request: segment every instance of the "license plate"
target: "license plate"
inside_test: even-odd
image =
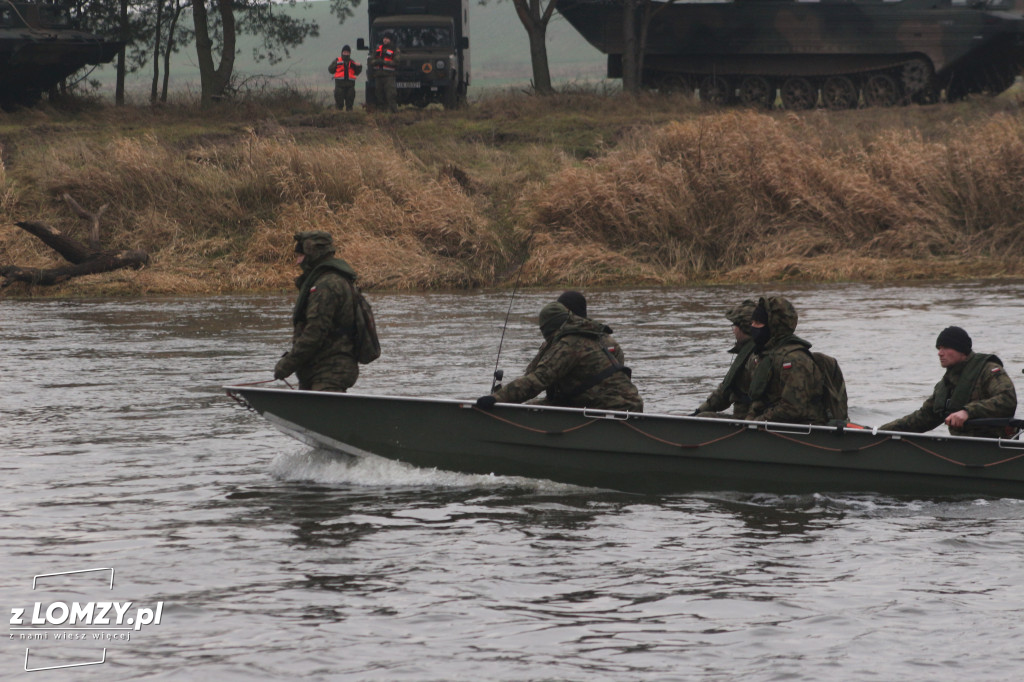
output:
[[[421,83],[416,82],[397,82],[396,85],[397,88],[419,88]]]

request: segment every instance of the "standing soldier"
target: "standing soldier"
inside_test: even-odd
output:
[[[736,343],[729,351],[736,356],[722,382],[694,412],[694,416],[712,417],[731,406],[733,407],[733,418],[742,419],[746,417],[751,401],[749,393],[753,370],[756,365],[755,344],[752,338],[751,318],[756,305],[754,301],[747,299],[727,312],[725,316],[733,324],[732,329]]]
[[[349,263],[334,257],[335,251],[331,234],[321,231],[303,231],[294,236],[302,274],[295,280],[300,292],[293,311],[293,344],[291,350],[282,357],[275,367],[274,379],[283,379],[296,372],[301,390],[344,392],[356,382],[359,372],[355,352],[356,311],[354,282],[357,276]]]
[[[953,435],[999,438],[1006,435],[1006,426],[973,426],[965,423],[970,418],[1012,418],[1017,404],[1015,387],[1003,368],[1002,362],[997,356],[972,352],[972,339],[965,330],[955,325],[942,330],[936,342],[940,365],[947,371],[936,385],[932,394],[917,411],[881,426],[881,430],[924,432],[945,423]]]
[[[602,325],[573,314],[562,304],[553,301],[540,310],[538,322],[549,348],[530,372],[502,387],[492,394],[479,398],[475,404],[482,409],[490,409],[498,402],[522,403],[547,390],[547,398],[544,404],[574,407],[643,412],[643,403],[635,386],[630,379],[630,370],[617,361],[613,353],[601,343],[601,339],[606,336]]]
[[[362,71],[362,65],[350,59],[351,50],[349,45],[343,45],[341,52],[341,56],[332,61],[329,67],[329,71],[333,77],[335,86],[334,95],[336,106],[339,110],[343,108],[349,112],[353,109],[355,94],[355,85],[357,77]]]
[[[799,316],[792,304],[785,297],[777,296],[760,299],[751,316],[751,329],[757,358],[750,385],[751,404],[746,419],[753,421],[766,421],[803,424],[827,424],[829,419],[823,399],[826,390],[825,379],[809,350],[812,344],[794,335]]]
[[[392,113],[397,112],[397,89],[395,77],[400,53],[396,46],[392,45],[393,39],[391,33],[384,33],[381,39],[381,43],[375,48],[374,55],[369,62],[373,68],[374,88],[375,98],[377,106],[386,106],[388,111]]]

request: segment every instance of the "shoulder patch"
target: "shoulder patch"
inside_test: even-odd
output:
[[[784,370],[788,370],[792,368],[792,362],[784,362],[781,367]]]
[[[1000,372],[1002,368],[997,366],[995,367],[994,367],[990,370],[992,374],[998,373]]]
[[[310,288],[309,292],[312,293],[316,291],[317,291],[317,285],[316,287],[315,285]]]

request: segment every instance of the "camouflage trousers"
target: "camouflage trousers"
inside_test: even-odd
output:
[[[354,81],[335,80],[334,98],[337,109],[343,109],[350,111],[353,109],[356,89]]]
[[[395,75],[392,73],[385,75],[381,73],[376,73],[374,78],[375,98],[377,108],[386,108],[389,112],[394,113],[398,111],[397,100],[397,89]]]
[[[346,392],[348,388],[354,385],[358,379],[359,371],[358,365],[353,358],[346,362],[333,362],[325,366],[310,368],[302,368],[295,374],[299,380],[299,389],[303,390],[320,391]]]

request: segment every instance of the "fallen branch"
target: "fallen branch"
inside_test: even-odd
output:
[[[76,214],[91,221],[90,245],[88,246],[52,227],[41,222],[23,221],[15,224],[38,238],[68,261],[71,265],[46,269],[21,267],[12,265],[0,267],[0,275],[5,279],[0,288],[4,288],[16,282],[40,285],[54,285],[75,277],[126,268],[140,269],[148,263],[148,253],[136,250],[118,252],[102,251],[99,247],[99,223],[106,206],[101,207],[95,214],[88,212],[75,202],[69,195],[65,194],[64,199]]]

